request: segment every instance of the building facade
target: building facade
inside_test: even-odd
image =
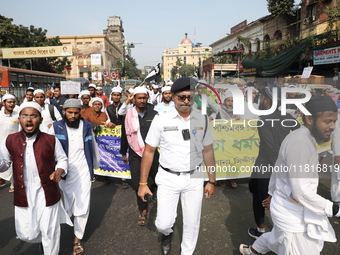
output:
[[[194,65],[198,68],[201,68],[203,60],[211,56],[211,47],[202,47],[198,42],[196,45],[188,38],[186,33],[185,37],[178,46],[178,48],[174,48],[163,51],[162,57],[163,77],[164,81],[170,81],[172,77],[171,71],[174,66],[176,66],[176,61],[180,60],[182,64],[190,65]],[[173,77],[176,78],[178,77]]]

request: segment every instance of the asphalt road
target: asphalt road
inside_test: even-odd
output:
[[[140,254],[156,255],[161,254],[159,241],[160,237],[155,227],[154,222],[156,215],[156,204],[150,204],[147,226],[142,227],[137,225],[138,212],[135,193],[132,189],[122,189],[118,179],[112,179],[111,184],[105,184],[101,178],[92,184],[91,210],[84,238],[85,255]],[[240,243],[252,244],[253,240],[247,233],[247,229],[255,225],[251,205],[251,195],[248,189],[248,179],[237,179],[238,188],[232,189],[229,184],[217,187],[212,199],[203,201],[200,233],[197,246],[194,255],[219,255],[240,254],[238,248]],[[30,244],[16,239],[13,214],[14,210],[13,203],[13,193],[8,193],[9,183],[0,190],[0,255],[39,255],[38,244]],[[73,229],[66,225],[62,225],[60,255],[72,255]],[[171,255],[179,254],[182,229],[182,218],[180,204],[177,219],[174,230],[174,237]],[[330,200],[330,179],[325,176],[321,177],[318,193]],[[339,254],[340,248],[340,242],[335,243],[326,243],[321,254]],[[339,239],[340,237],[340,229],[339,218],[329,218]],[[269,231],[272,227],[269,212],[267,212],[266,226]],[[326,162],[329,162],[329,154]]]

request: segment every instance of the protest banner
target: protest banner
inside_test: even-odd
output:
[[[97,175],[112,177],[127,179],[131,179],[129,164],[125,164],[122,160],[122,155],[119,154],[120,147],[121,141],[121,126],[117,126],[114,128],[106,128],[102,127],[100,132],[98,132],[95,136],[100,156],[100,167],[93,172]]]

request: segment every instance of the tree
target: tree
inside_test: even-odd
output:
[[[57,46],[62,44],[60,41],[59,37],[51,39],[46,39],[47,30],[43,30],[42,28],[35,28],[34,26],[26,27],[22,25],[17,26],[13,24],[12,25],[13,19],[0,15],[0,48],[9,48],[32,47]],[[70,66],[71,62],[66,58],[51,57],[49,58],[23,59],[11,59],[10,62],[11,67],[15,67],[25,69],[31,69],[31,60],[32,62],[32,69],[40,71],[62,73],[65,67]],[[3,60],[5,65],[9,65],[9,60]]]
[[[291,15],[293,14],[294,4],[294,0],[267,0],[268,4],[268,11],[275,16],[284,15]]]
[[[180,67],[178,70],[179,75],[182,77],[191,77],[196,73],[194,72],[198,69],[197,68],[195,65],[189,65],[191,64],[187,65],[185,64],[181,66]]]
[[[124,62],[120,60],[117,60],[116,65],[116,67],[120,70],[119,73],[121,77],[125,77],[126,76],[130,79],[134,79],[141,76],[141,71],[137,68],[137,64],[134,58],[128,57],[128,60],[125,60]]]

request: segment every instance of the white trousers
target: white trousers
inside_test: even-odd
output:
[[[74,234],[77,238],[82,239],[84,235],[86,226],[88,219],[89,213],[89,209],[85,215],[78,216],[74,216],[74,223],[73,221],[74,227]]]
[[[157,196],[157,215],[155,224],[159,232],[165,235],[168,235],[173,232],[172,228],[175,222],[177,214],[177,206],[180,197],[181,200],[183,219],[183,236],[181,246],[181,255],[190,255],[194,252],[198,238],[200,223],[201,210],[203,194],[203,188],[204,178],[191,178],[191,174],[182,174],[178,175],[167,172],[161,168],[159,168],[156,178],[156,184],[158,185]]]
[[[319,255],[323,247],[323,241],[313,239],[308,236],[306,232],[299,233],[295,233],[285,232],[279,229],[274,226],[271,232],[264,233],[256,240],[252,246],[253,249],[262,254],[272,251],[279,255],[300,255],[304,254],[313,255]]]
[[[61,201],[56,204],[48,207],[43,206],[42,210],[32,211],[32,209],[28,207],[19,207],[15,206],[15,225],[17,236],[22,240],[26,242],[33,243],[42,243],[45,254],[54,255],[58,255],[60,246],[60,224],[62,223],[60,219],[60,215]]]

